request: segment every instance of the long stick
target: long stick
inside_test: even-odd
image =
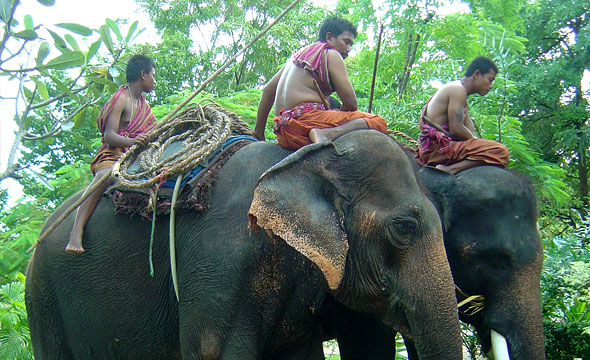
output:
[[[380,52],[380,48],[383,30],[383,23],[381,23],[380,30],[378,38],[377,48],[376,53],[374,65],[372,79],[370,94],[368,109],[368,112],[371,113],[372,108],[372,104],[374,92],[375,83],[377,70],[379,56]]]
[[[110,178],[111,174],[110,172],[107,172],[93,185],[86,190],[78,200],[67,209],[62,214],[43,234],[41,234],[36,243],[29,248],[26,252],[28,254],[42,242],[61,222],[79,206],[99,187],[103,184]]]
[[[162,125],[184,107],[224,70],[251,46],[273,26],[288,12],[301,0],[294,0],[282,13],[277,16],[277,18],[265,28],[251,41],[247,44],[231,58],[228,60],[196,90],[157,124],[156,128]],[[114,177],[120,177],[120,162],[115,162],[112,173]]]
[[[330,105],[320,88],[319,85],[315,79],[312,79],[313,84],[316,91],[320,97],[322,101],[322,102],[326,109],[330,109]]]

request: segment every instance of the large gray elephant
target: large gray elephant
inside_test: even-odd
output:
[[[26,301],[35,359],[323,359],[321,322],[330,311],[332,297],[351,309],[371,313],[390,328],[413,337],[418,352],[423,359],[458,359],[462,357],[453,283],[444,248],[437,211],[418,186],[411,163],[397,144],[379,132],[367,130],[348,133],[332,143],[310,145],[292,154],[274,144],[261,142],[243,147],[221,168],[218,181],[213,186],[209,208],[201,213],[180,212],[176,219],[176,243],[179,296],[177,303],[170,278],[168,248],[168,218],[160,217],[156,223],[153,256],[155,275],[150,278],[148,262],[150,221],[115,214],[111,202],[103,197],[84,231],[85,254],[74,256],[64,251],[73,218],[69,218],[36,248],[27,272]],[[72,197],[49,218],[48,225],[73,201]]]
[[[528,180],[512,172],[492,166],[481,166],[460,172],[454,176],[432,168],[423,168],[418,171],[418,178],[437,207],[443,225],[445,246],[454,279],[458,287],[457,300],[462,301],[469,295],[482,295],[486,298],[483,310],[472,314],[463,307],[459,316],[462,321],[474,325],[484,352],[489,352],[491,345],[490,334],[492,329],[507,339],[509,355],[512,360],[537,360],[545,358],[540,297],[540,275],[543,257],[542,246],[537,229],[537,209],[535,193]],[[391,360],[395,358],[395,332],[383,326],[370,314],[354,311],[337,305],[334,317],[335,324],[326,324],[326,329],[335,326],[343,360],[362,359]],[[411,335],[405,337],[411,359],[420,358],[413,348]]]

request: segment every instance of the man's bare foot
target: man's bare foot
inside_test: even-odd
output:
[[[311,129],[309,133],[309,136],[310,140],[314,143],[319,143],[324,142],[330,140],[328,136],[326,136],[326,131],[330,131],[327,129]]]
[[[83,254],[85,251],[81,244],[82,240],[82,234],[72,232],[70,235],[70,240],[65,249],[65,251],[71,254],[77,254],[75,255]]]
[[[455,175],[455,173],[451,167],[443,164],[439,164],[434,167],[437,169],[443,171],[452,175]]]

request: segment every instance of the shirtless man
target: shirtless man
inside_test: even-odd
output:
[[[274,103],[275,113],[273,129],[281,146],[292,151],[306,145],[334,139],[352,130],[372,128],[383,132],[387,132],[387,123],[382,117],[358,111],[356,95],[348,77],[344,61],[350,51],[357,33],[355,26],[347,20],[335,16],[325,20],[320,29],[318,42],[299,50],[271,80],[264,88],[258,108],[255,130],[256,137],[260,140],[265,140],[264,132],[269,113]],[[337,93],[342,103],[341,111],[329,110],[328,96],[334,92]]]
[[[129,86],[122,86],[109,100],[104,106],[97,120],[97,124],[102,134],[102,146],[91,164],[91,169],[95,177],[89,188],[106,174],[111,172],[113,165],[126,150],[133,145],[145,145],[149,140],[148,132],[154,128],[156,121],[143,95],[152,91],[155,85],[155,67],[153,61],[144,55],[135,55],[129,61],[126,68],[126,78]],[[109,185],[113,183],[114,179],[110,178],[92,193],[79,207],[66,249],[67,253],[81,254],[85,251],[82,245],[82,239],[84,226],[94,210],[102,194]]]
[[[487,164],[505,167],[509,160],[509,151],[503,144],[489,140],[476,138],[473,121],[469,118],[467,97],[476,93],[482,96],[486,95],[491,89],[498,71],[496,65],[489,59],[485,57],[478,57],[470,63],[462,80],[449,83],[440,88],[431,98],[425,106],[420,117],[420,145],[417,156],[420,163],[424,166],[429,165],[449,173],[454,174],[475,166]]]

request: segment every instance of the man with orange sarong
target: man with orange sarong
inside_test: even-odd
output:
[[[126,78],[129,86],[122,86],[106,103],[97,119],[97,125],[102,134],[102,145],[91,164],[91,171],[95,177],[89,188],[106,174],[111,172],[113,165],[128,148],[135,144],[144,145],[150,140],[147,133],[155,127],[156,120],[143,94],[151,92],[155,85],[155,65],[151,59],[142,55],[135,55],[129,61],[126,68]],[[93,192],[79,207],[66,249],[67,253],[80,254],[85,253],[82,244],[82,238],[84,226],[99,202],[100,197],[105,190],[114,180],[109,179]]]
[[[290,150],[296,150],[306,145],[334,139],[353,130],[371,128],[385,133],[387,129],[387,122],[380,116],[358,111],[356,95],[348,77],[344,62],[350,50],[357,33],[355,26],[347,20],[335,16],[325,20],[320,29],[318,42],[300,49],[270,81],[264,88],[259,105],[255,130],[256,137],[260,140],[265,140],[264,131],[269,113],[274,103],[275,113],[273,130],[277,137],[278,145]],[[331,110],[327,99],[333,92],[337,93],[342,102],[341,111]]]
[[[423,166],[432,166],[449,173],[454,174],[472,167],[485,164],[505,167],[509,160],[509,153],[507,147],[495,141],[477,138],[475,134],[474,125],[468,113],[467,96],[476,93],[482,96],[486,95],[492,87],[498,70],[493,61],[485,57],[478,57],[470,63],[462,80],[447,84],[442,87],[434,94],[423,108],[419,121],[419,125],[421,133],[419,140],[420,145],[416,157]]]

